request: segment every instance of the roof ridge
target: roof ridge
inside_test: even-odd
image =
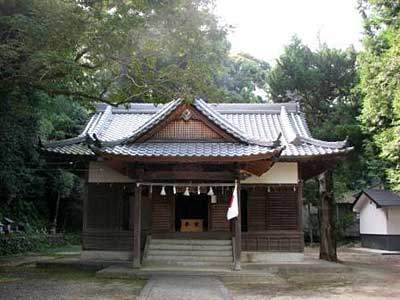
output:
[[[132,134],[128,137],[112,141],[100,141],[105,146],[111,146],[123,143],[126,143],[134,140],[145,132],[146,132],[151,128],[158,124],[163,120],[179,105],[183,102],[182,99],[176,99],[166,104],[158,111],[154,114],[141,126],[132,132]]]
[[[306,137],[300,136],[299,139],[301,142],[311,144],[316,146],[332,148],[336,149],[340,149],[344,148],[348,146],[348,137],[346,137],[346,139],[342,141],[338,141],[332,142],[319,140],[311,137]]]
[[[90,118],[87,124],[83,130],[79,135],[80,136],[84,136],[88,133],[90,129],[93,125],[93,124],[97,122],[97,121],[100,117],[101,113],[94,113]]]
[[[272,114],[274,113],[279,114],[282,106],[283,106],[292,113],[299,113],[300,111],[298,106],[296,103],[288,102],[281,103],[207,103],[211,106],[216,110],[223,114],[234,113],[265,113]]]
[[[100,132],[103,127],[105,123],[109,118],[112,114],[112,108],[109,104],[104,111],[99,114],[99,118],[96,121],[94,125],[90,128],[88,128],[87,134],[91,134]]]
[[[281,106],[280,115],[281,116],[279,116],[282,122],[282,127],[286,138],[289,144],[298,144],[299,140],[299,136],[295,131],[292,126],[290,119],[286,110],[285,106]]]
[[[303,143],[312,144],[310,145],[337,149],[341,149],[348,146],[348,138],[342,141],[329,142],[316,139],[310,136],[310,137],[303,136],[296,132],[293,128],[292,123],[284,106],[282,106],[281,109],[280,117],[282,120],[282,126],[285,132],[288,143],[296,145]]]
[[[71,138],[56,141],[47,142],[43,143],[44,148],[51,147],[49,148],[61,146],[66,146],[82,142],[86,140],[86,136],[79,136]]]

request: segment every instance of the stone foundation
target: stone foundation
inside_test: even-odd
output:
[[[267,264],[275,263],[289,263],[304,262],[304,253],[292,252],[271,252],[251,251],[242,251],[241,256],[241,263],[269,263]]]
[[[107,261],[108,260],[112,261],[117,260],[125,261],[132,260],[132,253],[127,251],[109,251],[89,250],[84,250],[82,251],[81,252],[81,259],[84,260],[103,260]]]

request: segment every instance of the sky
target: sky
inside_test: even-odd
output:
[[[356,8],[358,0],[217,0],[216,13],[223,23],[234,25],[234,32],[229,35],[233,53],[246,52],[257,58],[273,63],[283,51],[284,46],[290,42],[292,36],[296,34],[303,42],[313,49],[317,49],[322,41],[330,47],[345,49],[352,45],[357,49],[361,48],[360,40],[362,36],[362,20]]]

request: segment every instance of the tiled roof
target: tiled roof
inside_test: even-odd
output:
[[[399,206],[400,206],[400,196],[390,191],[377,189],[367,189],[369,190],[365,190],[360,194],[364,193],[377,204],[378,207]]]
[[[272,153],[274,150],[268,147],[256,145],[248,145],[236,143],[204,142],[181,143],[177,142],[169,142],[167,143],[141,143],[125,145],[119,145],[111,147],[105,147],[103,150],[104,153],[119,155],[136,156],[159,157],[163,156],[167,157],[198,157],[202,156],[213,157],[226,157],[249,156]]]
[[[46,145],[45,146],[46,151],[52,152],[58,154],[73,155],[90,156],[95,155],[95,154],[89,146],[84,143],[78,143],[80,144],[66,145],[64,146],[60,145],[56,145],[52,144]]]
[[[234,110],[235,105],[230,104],[225,106],[224,104],[216,105],[216,109],[220,111],[225,118],[230,122],[241,128],[256,139],[269,140],[275,140],[279,134],[282,133],[281,141],[285,148],[282,154],[283,157],[302,157],[344,153],[350,150],[346,145],[345,141],[341,142],[327,142],[314,139],[311,135],[303,114],[295,108],[295,104],[279,104],[281,108],[277,109],[277,104],[272,104],[270,109],[267,104],[254,104],[259,108],[244,113],[238,109],[244,109],[243,105],[237,105],[238,110]]]
[[[201,100],[194,101],[193,106],[223,130],[238,140],[237,144],[231,143],[134,143],[135,139],[163,120],[182,103],[179,99],[163,105],[142,104],[138,103],[131,104],[127,107],[114,107],[101,105],[97,113],[92,116],[85,129],[78,138],[46,144],[46,151],[66,154],[95,155],[90,144],[97,140],[102,146],[100,150],[108,153],[145,156],[191,156],[243,156],[270,153],[274,150],[278,151],[276,142],[279,138],[284,149],[280,157],[287,159],[294,159],[318,156],[344,154],[352,149],[346,145],[346,141],[338,142],[327,142],[314,139],[311,135],[303,115],[295,103],[263,104],[208,104]],[[93,138],[88,143],[88,137]]]

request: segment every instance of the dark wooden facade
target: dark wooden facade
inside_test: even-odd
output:
[[[299,190],[298,185],[241,185],[241,196],[242,211],[241,246],[243,251],[268,251],[303,252],[303,235],[300,221],[302,217],[299,213]],[[84,227],[82,238],[84,250],[119,251],[132,251],[134,231],[133,217],[134,197],[135,184],[89,183],[88,188],[88,193],[85,203]],[[142,188],[141,211],[141,231],[142,249],[148,235],[160,237],[171,236],[177,232],[175,224],[175,196],[170,188],[166,188],[167,196],[160,196],[161,185],[151,187]],[[218,203],[213,204],[208,201],[208,224],[203,236],[220,234],[224,236],[235,236],[234,226],[226,218],[229,198],[232,192],[232,188],[214,188]]]

